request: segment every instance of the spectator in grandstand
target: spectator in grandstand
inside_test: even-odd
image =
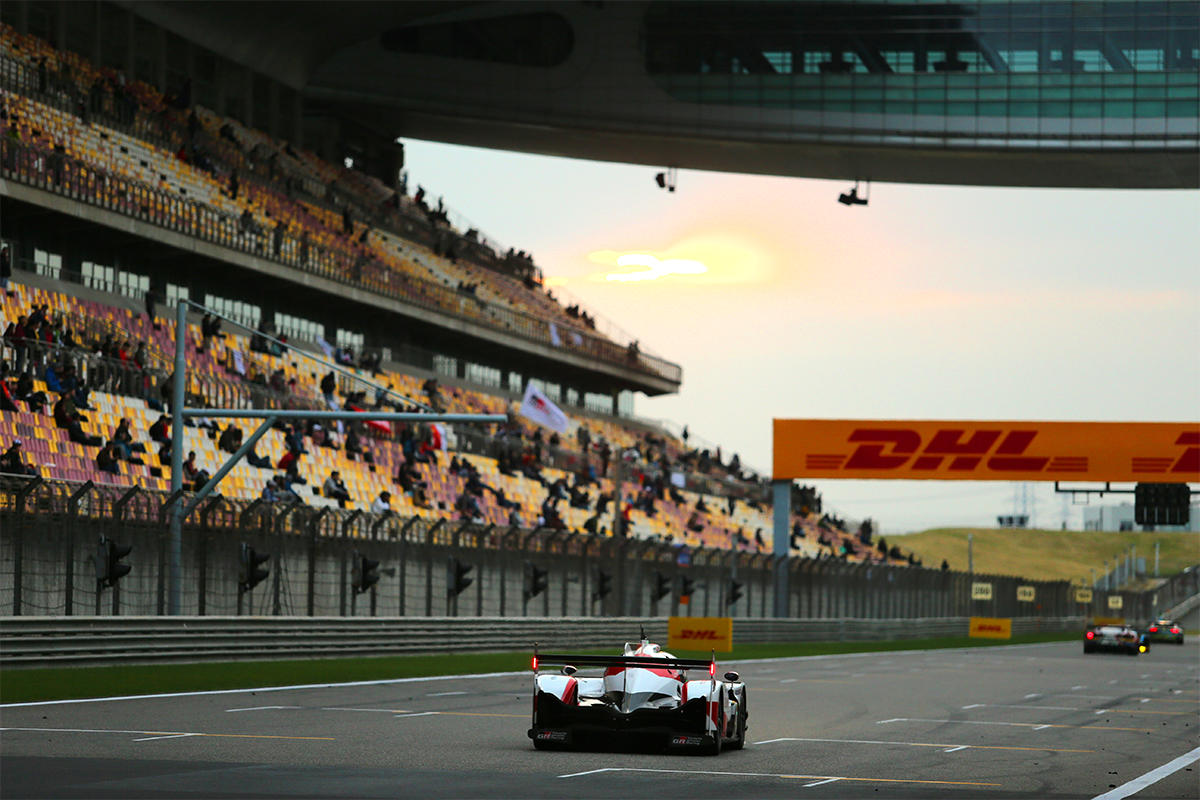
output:
[[[340,508],[345,508],[347,502],[351,500],[348,489],[342,480],[339,471],[333,470],[325,481],[322,487],[322,492],[326,497],[337,500]]]
[[[256,453],[256,446],[252,446],[246,454],[246,459],[250,466],[258,468],[270,468],[271,464],[269,458],[260,456]]]
[[[415,470],[408,461],[401,464],[395,480],[399,483],[403,490],[412,497],[415,505],[422,508],[431,508],[426,493],[427,483],[421,479]]]
[[[184,481],[190,483],[194,481],[201,472],[195,462],[196,454],[194,451],[190,451],[182,465],[182,473]]]
[[[119,464],[119,455],[114,442],[110,441],[105,446],[100,449],[95,460],[97,468],[101,471],[113,474],[121,474]]]
[[[228,190],[230,198],[236,201],[240,190],[240,185],[237,171],[233,169],[230,173],[228,185]]]
[[[364,447],[362,438],[360,432],[361,425],[351,422],[348,427],[344,448],[346,454],[350,461],[360,457],[365,463],[374,464],[374,458],[372,452]]]
[[[148,430],[148,434],[152,441],[159,443],[167,443],[170,441],[169,428],[169,417],[163,413],[156,422],[152,424]]]
[[[145,446],[133,440],[129,418],[123,418],[118,424],[111,441],[115,446],[121,459],[134,463],[142,463],[140,458],[134,459],[132,453],[145,453]]]
[[[0,291],[3,291],[10,298],[15,297],[15,292],[11,289],[9,285],[12,275],[12,260],[10,250],[8,244],[0,244]]]
[[[577,485],[569,489],[570,495],[569,503],[570,507],[580,509],[586,510],[590,509],[590,498],[587,492]]]
[[[508,498],[505,493],[505,490],[501,487],[495,491],[494,495],[495,501],[498,507],[503,508],[516,509],[520,507],[519,503]]]
[[[545,527],[560,531],[567,528],[557,508],[558,499],[552,496],[548,496],[543,502],[541,507],[542,523]]]
[[[10,322],[5,331],[4,338],[6,345],[14,351],[15,355],[14,371],[19,373],[24,372],[28,352],[27,335],[28,318],[24,315],[19,315],[15,323]]]
[[[611,448],[606,438],[602,436],[599,441],[598,450],[601,461],[601,468],[600,473],[601,477],[607,477],[608,468],[612,453]]]
[[[265,483],[260,497],[264,502],[269,503],[277,502],[280,498],[278,487],[277,477],[273,477]]]
[[[457,498],[454,509],[460,513],[460,519],[476,522],[483,522],[483,513],[474,495],[464,492]]]
[[[319,385],[322,395],[327,405],[332,406],[336,406],[337,402],[335,397],[336,385],[336,379],[333,372],[329,371],[322,378]]]
[[[370,509],[372,513],[379,514],[387,513],[391,511],[390,504],[390,493],[386,490],[381,492],[372,504]]]
[[[704,500],[704,496],[700,495],[697,499],[695,506],[695,511],[707,514],[709,512],[709,508]]]
[[[0,472],[9,474],[35,476],[37,472],[34,465],[25,463],[22,452],[22,439],[14,438],[11,445],[0,458]]]
[[[950,567],[948,560],[944,559],[941,565],[941,571],[949,571]]]
[[[242,443],[244,435],[242,431],[237,425],[230,423],[222,433],[218,441],[218,448],[229,453],[235,453]]]
[[[699,533],[703,531],[705,526],[699,512],[694,509],[689,516],[686,526],[688,529],[694,532]]]

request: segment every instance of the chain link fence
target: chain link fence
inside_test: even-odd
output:
[[[725,616],[765,619],[773,614],[775,562],[773,555],[706,548],[683,548],[662,542],[518,528],[232,499],[216,496],[203,503],[184,523],[181,612],[188,615],[580,617],[601,616]],[[186,497],[115,486],[0,477],[0,615],[163,615],[167,607],[169,512]],[[1194,571],[1156,592],[1095,592],[1089,603],[1079,603],[1070,584],[828,559],[789,558],[783,566],[789,572],[789,616],[813,619],[896,619],[977,616],[1016,617],[1123,616],[1132,620],[1147,620],[1171,601],[1196,591]],[[98,582],[97,561],[103,537],[133,549],[124,561],[132,570],[109,589]],[[267,577],[247,592],[241,589],[242,544],[269,556]],[[379,583],[360,593],[356,578],[363,558],[378,562]],[[469,585],[455,594],[453,563],[464,565]],[[544,590],[531,593],[534,576],[543,573]]]

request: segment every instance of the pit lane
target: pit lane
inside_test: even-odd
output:
[[[659,795],[689,797],[1098,797],[1200,747],[1200,649],[1192,639],[1185,646],[1156,645],[1147,656],[1083,655],[1079,643],[947,651],[836,656],[737,664],[750,690],[749,746],[716,758],[641,752],[537,752],[527,738],[531,681],[528,675],[410,680],[392,683],[5,707],[0,710],[0,797],[598,797]],[[1189,763],[1139,790],[1137,798],[1194,797],[1200,763]]]

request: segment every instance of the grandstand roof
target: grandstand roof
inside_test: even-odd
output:
[[[307,113],[328,113],[359,122],[384,134],[590,159],[751,173],[923,183],[1083,187],[1195,187],[1200,170],[1195,92],[1197,82],[1194,3],[1136,3],[1146,10],[1134,23],[1118,2],[1094,4],[1107,26],[1100,42],[1074,45],[1076,59],[1052,61],[1010,40],[1019,26],[955,4],[838,4],[838,20],[811,32],[824,4],[801,2],[753,5],[640,2],[617,3],[375,2],[293,3],[283,16],[274,2],[146,2],[119,3],[156,24],[304,92]],[[943,34],[933,21],[915,33],[894,21],[906,15],[948,15],[955,39],[933,47],[917,34]],[[1154,87],[1155,97],[1187,97],[1173,105],[1129,103],[1113,75]],[[1045,35],[1073,42],[1087,22],[1033,18]],[[1170,29],[1152,65],[1134,64],[1146,35]],[[1066,103],[1045,101],[1066,92]]]

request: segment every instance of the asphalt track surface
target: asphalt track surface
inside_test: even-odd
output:
[[[821,657],[744,663],[739,667],[749,688],[749,732],[747,749],[712,757],[641,752],[538,752],[527,738],[531,685],[529,674],[411,680],[404,682],[0,707],[0,797],[243,797],[288,798],[342,797],[535,798],[545,797],[1032,798],[1196,798],[1200,793],[1200,643],[1192,637],[1184,646],[1159,644],[1144,656],[1084,654],[1080,643]]]

